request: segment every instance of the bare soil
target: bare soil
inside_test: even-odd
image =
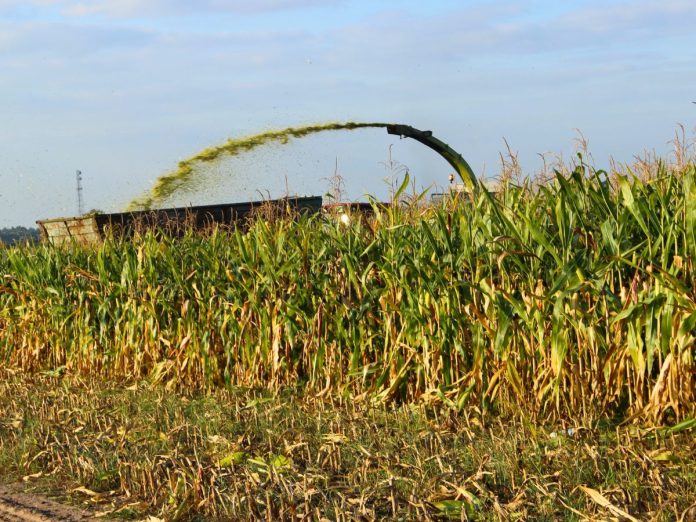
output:
[[[31,494],[19,493],[7,487],[0,486],[0,522],[46,522],[50,521],[61,522],[82,522],[96,520],[87,514],[71,507],[65,506],[46,498]]]

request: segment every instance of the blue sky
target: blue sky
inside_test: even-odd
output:
[[[399,122],[430,130],[460,151],[479,174],[496,176],[504,137],[518,153],[526,172],[533,173],[541,164],[539,153],[572,154],[577,128],[587,137],[596,162],[605,167],[610,156],[623,163],[647,149],[666,155],[678,122],[692,130],[696,122],[696,4],[693,0],[478,2],[473,1],[225,0],[0,0],[0,227],[76,212],[74,170],[83,171],[87,207],[117,211],[185,157],[228,138],[273,128],[336,120]],[[345,134],[319,135],[286,147],[277,146],[226,162],[207,174],[205,188],[196,194],[185,194],[171,204],[224,202],[257,197],[259,193],[277,195],[286,189],[301,194],[322,194],[329,188],[325,179],[337,169],[345,177],[349,195],[355,198],[366,192],[385,195],[390,147],[393,160],[407,165],[420,186],[445,183],[449,169],[445,162],[414,141],[401,141],[376,129]]]

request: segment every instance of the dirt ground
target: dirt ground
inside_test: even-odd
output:
[[[83,522],[96,520],[89,515],[76,509],[69,507],[39,496],[16,492],[7,487],[0,486],[0,522],[46,522],[50,521],[61,522]]]

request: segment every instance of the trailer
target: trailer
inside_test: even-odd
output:
[[[322,196],[310,196],[225,204],[182,207],[152,210],[114,213],[92,213],[81,216],[56,218],[37,221],[42,241],[58,245],[65,243],[91,244],[101,242],[109,234],[118,237],[130,236],[138,230],[161,230],[173,235],[181,235],[188,229],[203,230],[213,226],[246,227],[250,219],[257,215],[261,215],[266,218],[281,217],[306,213],[314,214],[320,212],[322,205]]]

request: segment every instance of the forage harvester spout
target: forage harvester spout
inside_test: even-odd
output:
[[[412,138],[418,141],[439,153],[456,171],[469,190],[473,190],[478,185],[476,177],[472,169],[462,156],[448,145],[433,136],[432,131],[423,131],[407,125],[399,124],[391,124],[386,126],[387,130],[389,134]]]

